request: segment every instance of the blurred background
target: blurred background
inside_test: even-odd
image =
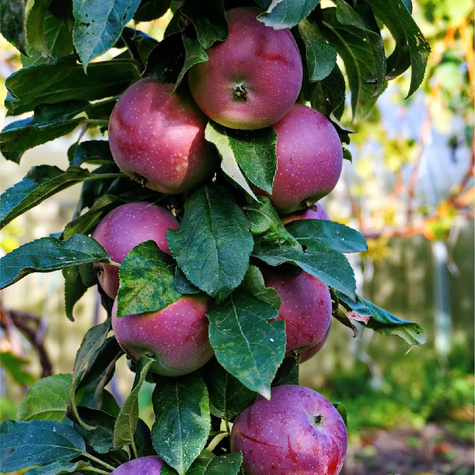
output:
[[[360,230],[368,238],[369,252],[351,258],[361,295],[398,316],[421,324],[427,335],[427,345],[412,348],[395,336],[383,336],[360,327],[358,336],[335,320],[327,344],[316,356],[301,366],[301,383],[320,392],[333,401],[341,401],[347,410],[350,446],[344,470],[345,475],[434,474],[468,475],[474,473],[474,150],[474,92],[473,3],[469,0],[416,0],[413,14],[432,48],[424,84],[414,96],[405,100],[410,74],[391,83],[369,116],[356,126],[344,117],[342,122],[356,133],[351,136],[352,163],[346,161],[343,176],[334,192],[322,202],[331,218]],[[88,327],[105,319],[95,288],[91,288],[75,308],[75,323],[64,317],[63,278],[60,272],[48,274],[32,274],[0,293],[0,419],[14,418],[18,405],[30,385],[45,375],[72,372],[75,354]],[[72,218],[80,190],[79,186],[56,195],[0,230],[0,253],[5,253],[30,240],[61,231]],[[26,152],[20,165],[1,159],[0,189],[1,193],[22,179],[33,165],[46,163],[64,168],[67,164],[67,148],[79,138],[79,132]],[[22,66],[17,52],[0,36],[0,75],[3,80]],[[134,378],[122,357],[111,389],[118,399],[129,392]],[[150,419],[152,410],[146,404],[152,388],[145,384],[141,394],[143,418]],[[152,24],[150,34],[160,40],[166,18]],[[2,127],[10,121],[1,108]],[[2,103],[7,90],[0,89]]]

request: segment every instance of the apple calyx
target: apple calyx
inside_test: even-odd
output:
[[[314,417],[314,422],[316,426],[320,425],[322,422],[323,418],[322,414],[319,414]]]
[[[233,97],[234,99],[246,101],[247,99],[247,92],[246,88],[244,84],[240,83],[241,84],[236,84],[233,89]]]
[[[133,177],[134,181],[138,182],[142,187],[145,187],[148,181],[146,177],[137,173],[134,173]]]

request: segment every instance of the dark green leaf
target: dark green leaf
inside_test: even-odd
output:
[[[54,462],[47,465],[36,467],[31,469],[26,472],[26,475],[59,475],[73,473],[83,473],[80,471],[89,471],[91,467],[90,463],[82,461],[74,462],[70,462],[60,461],[58,462]]]
[[[300,34],[304,42],[305,46],[308,74],[310,82],[321,81],[330,75],[336,64],[337,54],[335,48],[327,43],[316,23],[309,19],[306,19],[299,23],[298,28]]]
[[[166,12],[170,6],[172,0],[142,0],[139,7],[136,12],[134,16],[134,21],[138,23],[151,21],[159,18],[163,16]]]
[[[187,472],[187,475],[237,475],[240,473],[240,469],[242,462],[242,456],[241,452],[235,452],[219,456],[218,457],[208,450],[204,450],[195,461]]]
[[[49,464],[52,460],[59,461],[68,461],[81,455],[85,450],[85,443],[81,436],[72,428],[59,422],[51,421],[36,420],[25,422],[16,422],[8,419],[0,424],[0,472],[11,472],[37,465]]]
[[[35,377],[31,373],[27,366],[30,362],[29,360],[20,356],[15,355],[10,351],[0,351],[0,364],[3,370],[6,370],[14,381],[24,386],[32,385],[35,381]]]
[[[259,0],[258,3],[267,11],[258,16],[259,20],[268,26],[278,29],[291,28],[299,23],[307,17],[310,13],[320,2],[320,0],[283,0],[270,2],[269,0]]]
[[[189,38],[183,35],[183,41],[185,53],[185,58],[182,69],[180,71],[174,85],[172,92],[173,94],[176,90],[185,76],[188,70],[196,64],[207,61],[209,56],[207,55],[199,41],[196,39]]]
[[[215,145],[222,159],[221,168],[226,174],[256,200],[257,198],[249,186],[241,171],[242,170],[248,179],[259,188],[271,193],[275,174],[277,169],[277,162],[276,149],[277,135],[272,127],[256,130],[234,130],[226,128],[210,121],[207,126],[205,132],[206,139]]]
[[[110,149],[108,141],[100,140],[92,140],[90,141],[81,142],[74,150],[73,158],[70,165],[79,166],[84,163],[101,164],[114,161]]]
[[[199,374],[195,372],[183,377],[173,378],[162,378],[158,381],[153,396],[153,405],[156,418],[152,428],[152,438],[154,447],[158,455],[163,458],[165,462],[174,468],[181,474],[184,474],[205,446],[211,427],[208,392],[205,383]]]
[[[135,315],[153,311],[159,311],[179,299],[181,295],[174,286],[175,264],[172,258],[159,249],[155,241],[147,241],[132,249],[125,258],[120,266],[119,275],[121,284],[118,293],[118,305],[117,316]]]
[[[94,268],[93,264],[83,264],[78,266],[74,266],[62,269],[62,273],[65,280],[65,310],[67,318],[71,321],[74,321],[73,310],[74,306],[84,294],[88,288],[97,283],[97,279],[96,278],[97,274]]]
[[[181,33],[176,33],[164,38],[151,52],[147,60],[144,76],[152,76],[160,82],[174,84],[177,80],[178,76],[183,68],[185,59],[185,52],[184,45]]]
[[[181,270],[176,266],[175,272],[175,276],[174,285],[178,292],[183,295],[196,294],[202,292],[189,281]]]
[[[69,374],[59,374],[39,379],[29,390],[18,407],[17,418],[21,421],[26,421],[34,419],[55,420],[62,423],[66,418],[66,410],[69,390],[73,377]]]
[[[299,385],[299,375],[300,355],[296,352],[292,352],[291,356],[286,357],[283,361],[277,372],[276,376],[272,382],[272,386],[291,384],[295,385]]]
[[[210,321],[209,334],[210,342],[215,351],[215,356],[222,366],[251,390],[259,393],[268,399],[270,398],[270,384],[285,355],[285,325],[283,321],[269,321],[278,317],[278,312],[273,306],[244,293],[235,293],[221,304],[213,304],[207,314]]]
[[[55,238],[41,238],[23,245],[6,255],[0,259],[0,265],[2,269],[0,280],[0,288],[4,288],[16,282],[25,276],[33,272],[49,272],[84,263],[108,260],[108,256],[104,249],[93,239],[83,235],[75,235],[68,240],[62,241]]]
[[[81,420],[85,423],[94,428],[93,430],[87,430],[77,424],[73,425],[74,429],[83,437],[87,446],[100,454],[107,454],[114,446],[113,439],[115,418],[104,411],[83,407],[79,407],[78,410]]]
[[[340,119],[342,114],[345,100],[346,88],[344,77],[338,65],[336,65],[328,77],[323,80],[316,83],[312,87],[310,97],[311,106],[327,117],[329,117],[333,113],[337,119]]]
[[[167,239],[172,254],[190,282],[205,292],[219,300],[226,298],[242,281],[249,265],[249,257],[253,247],[253,240],[249,228],[249,223],[243,212],[235,203],[231,195],[223,189],[213,185],[200,188],[186,201],[184,216],[177,231],[168,230]]]
[[[118,40],[125,26],[133,17],[140,3],[140,0],[102,0],[101,2],[78,0],[73,0],[73,11],[75,19],[75,23],[73,33],[74,44],[85,70],[90,62],[110,49]]]
[[[250,265],[242,284],[241,283],[240,289],[252,295],[258,299],[268,304],[273,306],[277,309],[279,309],[281,305],[281,299],[277,291],[270,287],[266,287],[264,279],[260,269],[256,266]]]
[[[24,29],[25,11],[25,4],[24,0],[18,0],[14,1],[10,0],[0,0],[0,31],[6,40],[15,46],[18,50],[24,54],[26,54],[26,41]]]

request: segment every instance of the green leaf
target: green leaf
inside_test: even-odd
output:
[[[75,19],[75,23],[73,33],[73,38],[74,44],[85,70],[91,61],[109,50],[118,40],[125,26],[133,17],[140,3],[140,0],[103,0],[99,2],[92,0],[73,0],[73,11]]]
[[[295,26],[307,17],[310,13],[320,2],[320,0],[282,0],[278,1],[262,0],[258,0],[258,2],[266,11],[258,16],[258,19],[264,23],[267,26],[277,29],[291,28]]]
[[[69,267],[62,269],[62,273],[65,280],[65,310],[67,318],[71,321],[74,321],[73,310],[75,305],[85,293],[90,286],[97,284],[97,274],[93,264],[81,264],[83,265]]]
[[[102,140],[92,140],[90,141],[81,142],[74,150],[74,154],[70,164],[74,166],[79,166],[84,163],[102,164],[114,161],[110,149],[109,142]]]
[[[256,392],[250,390],[221,366],[214,357],[213,359],[202,368],[201,373],[207,385],[210,401],[210,408],[211,412],[214,416],[228,420],[231,420],[256,400],[257,396]]]
[[[26,41],[24,29],[25,9],[25,4],[24,0],[19,0],[15,1],[9,0],[0,0],[0,31],[6,40],[15,46],[21,53],[26,54]]]
[[[90,178],[90,171],[77,167],[70,167],[64,171],[55,166],[45,165],[39,165],[31,169],[23,179],[12,187],[6,190],[1,197],[0,210],[0,228],[2,228],[11,221],[22,214],[36,206],[53,195],[67,188]]]
[[[7,371],[13,380],[14,381],[19,384],[25,386],[32,385],[35,381],[35,379],[29,370],[27,366],[30,362],[29,360],[20,356],[15,355],[10,351],[0,351],[0,365],[3,369]]]
[[[255,130],[237,130],[229,129],[210,121],[205,129],[205,139],[215,145],[222,159],[221,167],[224,172],[253,198],[257,200],[256,196],[249,186],[242,172],[253,184],[266,191],[271,193],[275,174],[277,169],[277,160],[276,151],[277,135],[272,127]]]
[[[72,473],[74,474],[79,472],[84,471],[88,472],[91,468],[91,464],[87,462],[82,461],[74,462],[70,462],[60,461],[58,462],[54,462],[50,464],[38,467],[35,467],[27,471],[25,475],[59,475]]]
[[[125,400],[123,405],[116,420],[114,430],[114,437],[113,441],[115,446],[129,444],[133,444],[135,447],[134,435],[137,428],[139,413],[139,409],[138,400],[139,392],[144,382],[149,369],[154,360],[154,359],[146,357],[141,357],[139,360],[135,378],[133,388]]]
[[[239,473],[242,462],[242,456],[241,452],[235,452],[219,456],[216,456],[211,452],[205,449],[195,461],[187,472],[187,475],[238,475]]]
[[[205,446],[211,427],[208,392],[205,383],[199,374],[195,372],[183,377],[171,378],[162,378],[158,381],[153,396],[153,405],[156,418],[152,428],[152,435],[153,445],[158,454],[166,463],[174,468],[181,474],[186,472]]]
[[[17,418],[21,421],[26,421],[34,419],[55,420],[62,423],[66,418],[66,410],[69,390],[72,380],[72,375],[68,374],[59,374],[39,379],[29,390],[20,404],[18,409]]]
[[[100,454],[106,454],[114,447],[113,440],[115,418],[109,414],[103,411],[84,407],[79,407],[78,410],[82,421],[95,428],[92,430],[87,430],[77,424],[73,424],[74,429],[84,438],[87,447]]]
[[[304,42],[305,46],[308,74],[310,82],[321,81],[330,75],[336,64],[337,54],[335,48],[326,42],[317,24],[308,18],[299,23],[298,30]]]
[[[133,18],[136,23],[152,21],[161,17],[166,13],[171,4],[171,0],[142,0]]]
[[[291,233],[302,246],[311,252],[316,243],[318,251],[318,243],[326,244],[330,249],[344,253],[353,253],[366,251],[368,248],[365,238],[357,231],[347,226],[333,221],[313,219],[293,221],[286,225],[286,229]]]
[[[209,338],[217,359],[222,366],[248,388],[270,399],[270,384],[276,373],[277,369],[284,358],[286,341],[285,336],[285,323],[281,321],[269,321],[278,317],[278,312],[273,306],[261,301],[250,295],[239,292],[230,296],[224,303],[212,305],[207,313],[210,322],[209,331]]]
[[[159,311],[179,299],[181,295],[174,286],[175,270],[175,264],[172,258],[159,249],[155,241],[146,241],[133,248],[124,259],[119,269],[120,287],[118,293],[118,305],[117,316],[135,315],[153,311]]]
[[[376,16],[388,27],[396,42],[396,49],[388,60],[388,73],[393,77],[403,72],[410,64],[412,68],[410,88],[407,97],[413,94],[423,81],[424,76],[430,51],[430,46],[412,17],[410,12],[403,0],[397,0],[390,2],[383,0],[367,0]]]
[[[176,266],[175,272],[175,276],[174,285],[178,292],[183,295],[187,295],[200,293],[201,291],[189,281],[181,270]]]
[[[258,299],[274,307],[278,310],[281,305],[281,299],[277,291],[270,287],[266,287],[262,273],[258,267],[253,265],[250,265],[242,284],[241,283],[240,289],[252,295]]]
[[[2,270],[0,281],[0,289],[4,288],[16,282],[32,272],[49,272],[84,263],[109,260],[108,255],[102,247],[93,239],[83,235],[75,235],[68,240],[62,241],[55,238],[42,238],[25,244],[14,250],[0,259],[0,266]]]
[[[185,76],[188,70],[196,64],[207,61],[209,56],[207,55],[199,41],[195,39],[189,38],[183,35],[182,37],[185,53],[185,57],[184,62],[182,68],[179,73],[174,85],[172,92],[173,94],[176,90]]]
[[[53,421],[36,420],[25,422],[16,422],[8,419],[0,424],[0,472],[11,472],[37,465],[49,464],[52,460],[59,461],[68,461],[81,455],[86,449],[84,441],[80,435],[72,428],[59,422]]]
[[[190,282],[205,292],[219,300],[226,298],[242,281],[249,265],[249,259],[253,246],[253,240],[249,228],[249,222],[241,209],[237,206],[229,192],[214,185],[202,187],[186,200],[184,216],[177,231],[168,230],[167,239],[171,253]]]
[[[225,17],[224,4],[223,0],[195,0],[186,2],[181,9],[181,13],[189,19],[195,27],[198,39],[204,49],[208,49],[217,41],[224,41],[228,35],[228,25]]]
[[[337,64],[332,71],[325,79],[314,84],[311,90],[310,97],[311,106],[327,117],[331,117],[332,112],[338,120],[340,119],[343,111],[345,101],[346,87],[343,75]]]
[[[9,114],[16,115],[33,110],[38,104],[51,104],[71,100],[96,100],[121,94],[134,80],[139,78],[133,62],[129,60],[123,60],[96,62],[89,66],[87,76],[81,66],[77,64],[73,56],[53,60],[47,64],[41,64],[23,68],[9,76],[6,81],[6,86],[9,92],[5,101],[5,105]]]

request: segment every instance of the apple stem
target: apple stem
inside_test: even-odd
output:
[[[82,455],[99,464],[112,471],[116,468],[112,466],[100,459],[86,452],[83,452]]]
[[[222,440],[229,436],[229,433],[227,432],[220,432],[214,437],[206,448],[208,450],[212,452]]]

